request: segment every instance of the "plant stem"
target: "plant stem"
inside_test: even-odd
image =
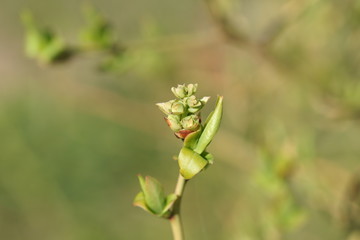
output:
[[[179,175],[175,190],[175,193],[178,197],[173,209],[173,213],[171,217],[169,218],[173,234],[173,236],[174,240],[184,240],[184,235],[183,230],[180,213],[180,208],[182,196],[187,180],[184,179],[180,173]]]
[[[184,193],[184,188],[187,181],[187,180],[184,179],[180,173],[179,174],[179,175],[175,190],[175,194],[179,197],[182,197],[183,191]]]

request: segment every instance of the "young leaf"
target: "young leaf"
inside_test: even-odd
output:
[[[200,172],[208,163],[204,158],[197,153],[193,151],[190,149],[183,147],[180,152],[178,163],[179,163],[180,171],[181,175],[186,179],[190,179]]]
[[[207,122],[203,130],[196,147],[194,151],[200,154],[203,152],[210,143],[214,137],[219,127],[221,120],[222,116],[223,98],[222,96],[219,96],[217,102],[214,112],[211,114],[209,118],[206,122]]]
[[[171,212],[172,211],[169,211],[172,207],[177,199],[178,199],[178,196],[175,194],[169,194],[166,198],[166,202],[162,212],[160,216],[165,218],[169,216]]]
[[[206,152],[204,152],[200,155],[207,160],[209,164],[213,164],[214,162],[214,157],[211,153],[204,151]]]
[[[195,149],[199,138],[201,133],[201,129],[198,130],[187,135],[184,141],[184,147],[191,149]]]
[[[156,179],[146,175],[145,179],[140,175],[139,174],[139,179],[143,194],[144,194],[144,198],[146,205],[152,212],[156,214],[160,214],[165,204],[165,197],[163,189],[161,184]]]
[[[150,213],[153,213],[147,206],[145,202],[144,192],[143,194],[143,192],[139,192],[136,196],[133,202],[133,205],[141,208],[146,211]]]

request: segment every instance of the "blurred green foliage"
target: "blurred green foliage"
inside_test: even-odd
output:
[[[113,31],[113,29],[108,21],[99,13],[92,7],[88,6],[85,10],[85,14],[87,25],[81,33],[80,36],[81,42],[84,48],[97,49],[110,49],[116,45],[116,40]]]
[[[25,39],[26,43],[25,50],[28,57],[33,58],[37,60],[41,63],[49,63],[58,60],[63,56],[64,56],[67,50],[63,39],[59,36],[55,34],[51,31],[47,29],[43,29],[37,25],[34,21],[32,16],[30,12],[27,11],[22,13],[22,20],[24,25],[26,29],[26,37]]]
[[[216,153],[216,165],[195,178],[185,194],[182,208],[187,239],[261,240],[266,239],[353,240],[359,238],[358,218],[352,212],[358,211],[359,191],[355,180],[359,175],[359,138],[360,20],[359,2],[354,0],[258,1],[236,0],[215,2],[212,6],[221,7],[221,11],[211,11],[201,2],[187,1],[96,1],[92,3],[112,26],[111,34],[103,21],[85,23],[80,10],[82,6],[68,0],[58,1],[29,0],[25,1],[4,1],[0,11],[0,74],[0,239],[22,240],[141,239],[171,239],[170,229],[165,221],[148,216],[130,205],[138,190],[137,173],[157,176],[168,193],[176,182],[177,163],[168,156],[176,155],[180,144],[168,129],[154,103],[169,99],[169,88],[179,83],[197,82],[202,87],[198,95],[225,96],[223,125],[208,151]],[[113,39],[122,47],[117,51],[85,51],[68,61],[45,68],[26,58],[23,47],[25,41],[28,56],[42,63],[50,63],[70,47],[79,46],[79,33],[88,27],[92,32],[87,39],[101,39],[101,46],[109,46]],[[29,21],[26,35],[18,17],[24,9],[31,9],[37,25]],[[99,72],[99,63],[105,59],[104,68],[113,69],[109,73]],[[229,30],[237,32],[231,41],[226,34]],[[48,25],[52,31],[43,30]]]

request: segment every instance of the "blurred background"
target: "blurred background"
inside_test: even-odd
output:
[[[0,240],[67,240],[172,239],[168,221],[152,216],[132,206],[132,200],[140,188],[135,174],[152,175],[162,182],[167,193],[173,192],[179,167],[172,157],[177,155],[182,143],[175,138],[164,122],[163,115],[154,104],[174,98],[169,88],[184,83],[199,83],[198,97],[212,96],[204,110],[205,117],[213,107],[217,94],[225,96],[223,124],[209,149],[215,156],[215,164],[188,183],[183,202],[182,210],[187,240],[275,240],[292,239],[326,240],[360,239],[360,183],[359,174],[360,140],[360,2],[353,0],[306,0],[302,1],[268,0],[183,0],[124,1],[98,0],[89,2],[73,1],[16,0],[2,2],[0,12]],[[26,32],[19,15],[25,10],[30,10],[37,25],[49,28],[75,51],[68,60],[49,64],[25,56]],[[80,36],[88,24],[84,8],[90,5],[111,25],[110,38],[117,42],[117,49],[81,48],[85,39]]]

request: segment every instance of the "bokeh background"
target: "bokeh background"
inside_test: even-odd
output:
[[[173,190],[177,177],[178,165],[173,159],[182,143],[173,136],[163,120],[163,115],[154,104],[172,98],[170,87],[183,83],[199,83],[198,96],[212,96],[204,111],[205,116],[213,108],[217,93],[224,96],[224,114],[221,128],[209,149],[215,156],[215,164],[188,183],[183,202],[182,210],[187,240],[274,240],[291,239],[328,240],[359,239],[360,207],[359,159],[360,155],[360,2],[353,0],[310,0],[300,1],[270,0],[253,1],[247,0],[176,0],[92,1],[87,3],[74,1],[13,0],[1,2],[0,19],[0,240],[72,240],[171,239],[170,225],[164,220],[156,218],[131,205],[139,187],[136,174],[151,175],[160,180],[169,194]],[[21,11],[29,9],[39,24],[51,28],[71,45],[79,44],[79,32],[84,27],[83,7],[92,4],[112,25],[119,42],[130,52],[107,67],[109,55],[101,51],[85,51],[62,63],[44,65],[26,57],[24,51],[25,32],[20,19]]]

